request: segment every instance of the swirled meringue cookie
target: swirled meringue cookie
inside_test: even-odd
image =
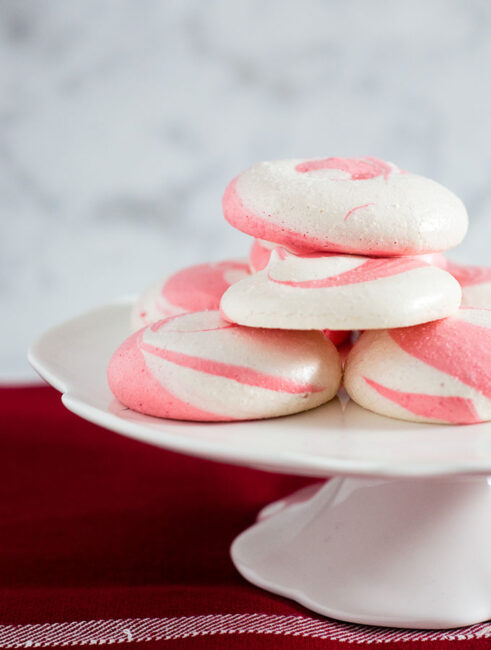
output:
[[[344,255],[294,255],[280,248],[272,252],[268,265],[265,269],[234,284],[222,296],[220,308],[225,319],[247,326],[292,329],[358,330],[408,326],[445,317],[457,311],[461,300],[461,286],[450,274],[415,257],[378,258]]]
[[[254,240],[249,253],[249,265],[252,272],[257,272],[263,269],[267,266],[272,251],[279,246],[277,244],[258,239],[254,239]],[[429,253],[416,256],[423,261],[434,266],[445,269],[449,263],[446,257],[441,253]],[[295,254],[302,255],[302,251],[296,251],[289,249],[287,249]]]
[[[138,331],[125,341],[113,355],[108,368],[108,383],[115,397],[127,407],[145,414],[166,418],[202,421],[224,421],[266,418],[291,414],[314,408],[334,397],[341,382],[341,361],[335,346],[319,332],[303,332],[251,329],[224,322],[217,310],[183,314],[160,321]]]
[[[257,238],[280,244],[291,250],[324,251],[384,256],[420,254],[446,250],[461,242],[467,231],[468,219],[464,205],[457,196],[436,182],[416,174],[404,172],[393,164],[374,158],[367,157],[358,159],[334,158],[308,160],[299,159],[264,162],[255,165],[235,178],[226,189],[223,199],[224,215],[231,225]]]
[[[454,276],[462,287],[462,306],[485,309],[491,309],[491,267],[484,267],[464,265],[457,264],[453,262],[448,262],[448,272]]]
[[[228,260],[219,262],[201,264],[185,268],[148,288],[138,299],[131,312],[131,328],[135,331],[146,325],[170,316],[193,311],[210,310],[218,309],[221,297],[225,290],[235,282],[249,275],[248,263],[244,260]]]
[[[351,351],[345,364],[344,385],[351,398],[360,405],[374,412],[396,418],[418,422],[469,424],[491,420],[491,310],[461,309],[455,316],[414,327],[363,333]]]

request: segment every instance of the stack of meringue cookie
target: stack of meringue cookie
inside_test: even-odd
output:
[[[355,159],[284,160],[257,164],[236,177],[227,187],[223,200],[224,216],[231,225],[253,237],[249,260],[229,260],[186,268],[146,290],[134,306],[131,322],[134,333],[115,351],[108,369],[109,385],[116,398],[129,408],[158,417],[203,421],[231,421],[284,416],[317,407],[335,397],[343,381],[350,398],[367,409],[391,417],[419,422],[467,424],[491,420],[491,269],[461,266],[447,260],[442,253],[463,241],[469,220],[461,200],[440,184],[373,157]]]

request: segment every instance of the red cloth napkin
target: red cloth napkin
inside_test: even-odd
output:
[[[228,551],[234,537],[253,522],[257,511],[264,505],[305,485],[309,480],[261,472],[184,456],[133,441],[88,423],[65,410],[56,391],[44,386],[0,389],[1,432],[0,601],[0,647],[63,646],[121,643],[129,650],[147,644],[152,648],[334,648],[365,644],[416,649],[429,642],[441,648],[452,643],[464,648],[490,648],[491,625],[478,625],[456,631],[421,632],[375,628],[337,622],[316,615],[293,602],[255,588],[240,577],[230,561]]]

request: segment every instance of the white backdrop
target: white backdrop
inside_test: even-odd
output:
[[[466,201],[472,221],[467,241],[453,253],[453,258],[491,265],[490,247],[491,231],[491,5],[484,0],[335,0],[0,0],[0,292],[2,311],[0,378],[25,380],[33,376],[24,359],[28,343],[47,327],[113,297],[138,290],[170,270],[192,263],[242,254],[248,249],[248,238],[224,223],[219,203],[225,185],[233,175],[256,160],[285,157],[370,155],[387,159],[446,184]]]

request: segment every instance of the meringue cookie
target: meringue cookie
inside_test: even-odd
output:
[[[461,290],[459,284],[450,274],[415,257],[373,258],[345,255],[294,255],[280,248],[272,252],[268,265],[265,269],[234,284],[221,296],[220,309],[225,319],[246,326],[291,329],[319,329],[342,330],[377,329],[389,327],[404,327],[445,317],[457,311],[461,301]]]
[[[131,409],[150,415],[167,418],[203,421],[223,421],[257,419],[286,415],[314,408],[334,397],[341,382],[341,361],[335,346],[319,332],[291,332],[246,328],[223,321],[218,311],[203,311],[178,315],[150,325],[133,334],[115,351],[108,368],[108,381],[110,389],[118,400]]]
[[[485,309],[491,309],[491,267],[484,267],[464,265],[448,262],[448,272],[454,276],[462,287],[462,306]]]
[[[263,269],[267,266],[272,250],[279,247],[277,244],[255,238],[249,253],[249,265],[252,272],[257,272]],[[446,257],[441,253],[429,253],[415,256],[425,262],[434,266],[445,269],[449,263]],[[302,255],[302,251],[298,251],[287,249],[291,252],[298,255]]]
[[[446,319],[413,327],[363,333],[348,356],[345,366],[344,385],[351,398],[360,405],[374,412],[396,418],[418,422],[469,424],[491,420],[491,310],[461,309],[457,314]]]
[[[173,315],[195,311],[218,309],[221,296],[228,287],[235,282],[249,275],[248,263],[244,260],[228,260],[224,261],[201,264],[185,268],[148,288],[138,299],[131,312],[131,328],[135,331],[151,323]]]
[[[457,196],[436,182],[416,174],[404,172],[393,164],[374,158],[366,157],[357,159],[332,158],[311,160],[295,159],[258,163],[238,176],[228,185],[223,198],[224,215],[231,225],[257,238],[277,243],[294,250],[339,252],[385,256],[429,253],[446,250],[461,242],[467,232],[468,218],[464,205]]]
[[[254,273],[264,269],[267,265],[272,251],[279,246],[274,243],[258,239],[254,239],[249,255],[249,265],[252,272]],[[350,330],[334,330],[324,329],[323,332],[337,347],[342,344],[350,337]],[[443,254],[439,253],[430,253],[417,256],[418,258],[432,265],[445,269],[447,264],[447,260]],[[297,254],[302,255],[298,251]],[[296,251],[289,251],[295,253]]]

